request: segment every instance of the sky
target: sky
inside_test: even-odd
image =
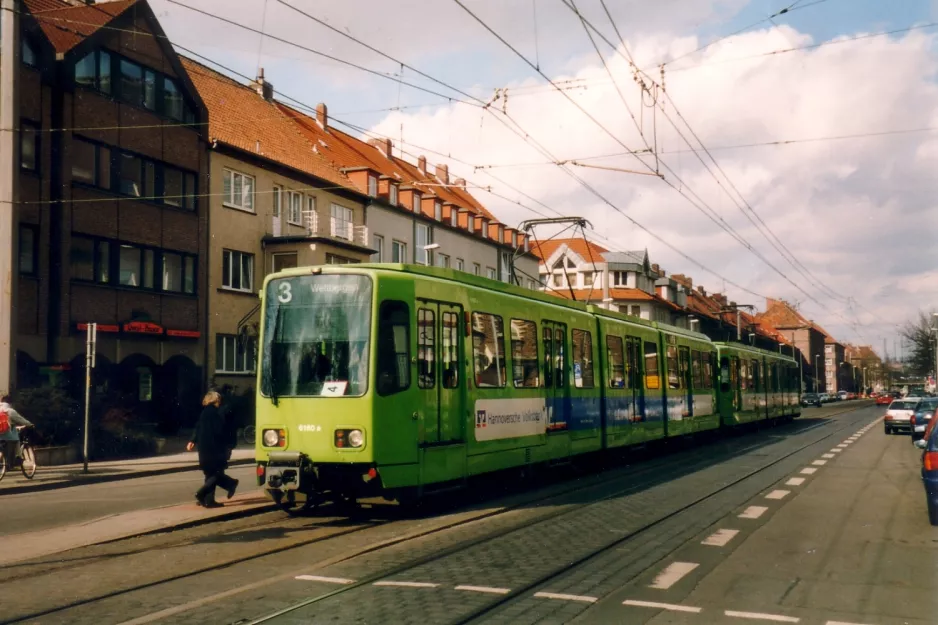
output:
[[[431,164],[446,163],[501,220],[510,225],[541,216],[576,215],[590,220],[589,237],[611,250],[644,249],[665,271],[688,275],[710,292],[725,291],[732,300],[764,309],[766,297],[785,298],[840,340],[903,353],[897,326],[938,304],[938,192],[938,98],[936,45],[938,0],[605,0],[575,0],[459,0],[293,0],[149,0],[168,36],[184,54],[198,54],[237,74],[253,77],[261,66],[281,98],[310,107],[325,101],[334,124],[361,136],[389,136],[405,159],[425,154]],[[266,35],[223,22],[220,16]]]

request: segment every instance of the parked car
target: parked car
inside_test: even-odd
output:
[[[822,403],[829,403],[835,401],[834,397],[831,395],[827,393],[820,393],[819,396],[821,400]]]
[[[911,432],[913,441],[924,437],[925,430],[934,416],[936,409],[938,409],[938,398],[932,398],[928,397],[921,400],[916,407],[911,420]]]
[[[938,428],[930,423],[928,436],[916,442],[916,447],[923,450],[921,473],[926,496],[926,500],[930,524],[938,527]]]
[[[812,405],[818,407],[822,406],[822,403],[819,395],[815,393],[806,393],[802,395],[801,402],[802,406],[806,407]]]
[[[907,398],[905,399],[896,399],[888,407],[884,420],[884,430],[886,435],[901,431],[907,431],[911,432],[912,428],[911,423],[912,416],[920,400]]]
[[[890,395],[886,393],[876,396],[876,405],[887,405],[891,404],[894,398]]]

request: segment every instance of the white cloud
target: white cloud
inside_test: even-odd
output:
[[[850,297],[885,320],[898,323],[918,309],[935,305],[933,268],[938,265],[938,211],[935,206],[938,148],[934,134],[908,134],[741,149],[713,149],[714,157],[754,209],[810,271],[835,290]],[[702,64],[699,68],[666,73],[667,91],[705,145],[712,147],[925,127],[938,120],[938,90],[933,79],[938,65],[930,51],[931,38],[918,32],[899,39],[879,38],[735,62],[724,61],[811,42],[809,36],[784,26],[728,39],[677,65]],[[833,311],[871,323],[874,316],[825,298],[777,254],[703,168],[692,152],[671,153],[662,157],[683,180],[685,193],[693,190],[780,269],[831,310],[822,309],[729,237],[663,182],[651,177],[581,168],[575,171],[625,212],[715,271],[757,292],[803,302],[805,312],[845,340],[860,340]],[[528,163],[544,157],[479,109],[456,105],[427,111],[390,113],[374,130],[398,138],[402,127],[405,141],[455,155],[472,164]],[[648,247],[653,260],[672,272],[689,274],[713,291],[724,285],[645,234],[552,165],[492,169],[493,173],[563,213],[585,216],[621,250]],[[561,160],[622,151],[622,147],[558,94],[544,89],[509,89],[507,113]],[[641,148],[641,139],[595,55],[576,55],[578,66],[552,76],[557,80],[581,80],[587,87],[567,92],[630,148]],[[650,32],[633,37],[629,43],[639,65],[697,48],[697,40]],[[624,60],[612,54],[607,59],[637,116],[641,110],[647,137],[651,141],[651,109],[643,106]],[[523,209],[478,192],[508,224],[533,216]],[[657,119],[658,144],[667,152],[685,147],[659,112]],[[455,161],[450,169],[512,197],[516,195],[487,176]],[[638,159],[629,156],[588,162],[622,168],[642,168]],[[867,340],[879,344],[877,337],[891,331],[888,325],[864,330]],[[500,45],[492,39],[481,44],[488,54]],[[509,64],[510,56],[503,48],[496,57]],[[741,302],[755,298],[729,289]],[[675,110],[666,104],[665,111],[676,120]],[[524,79],[515,87],[539,83]]]

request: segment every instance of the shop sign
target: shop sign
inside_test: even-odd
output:
[[[123,331],[127,333],[154,335],[161,335],[164,333],[164,329],[160,326],[156,324],[148,322],[141,322],[131,322],[123,324]]]
[[[195,339],[200,338],[200,331],[174,330],[167,330],[166,335],[170,337],[181,338],[190,338]]]

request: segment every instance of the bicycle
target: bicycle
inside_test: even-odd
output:
[[[36,473],[37,465],[35,458],[35,453],[29,440],[28,433],[24,425],[16,429],[20,432],[20,439],[21,457],[13,459],[12,463],[8,463],[8,459],[5,453],[5,449],[0,448],[0,481],[5,476],[8,469],[15,467],[18,462],[23,475],[28,479],[32,479]]]

